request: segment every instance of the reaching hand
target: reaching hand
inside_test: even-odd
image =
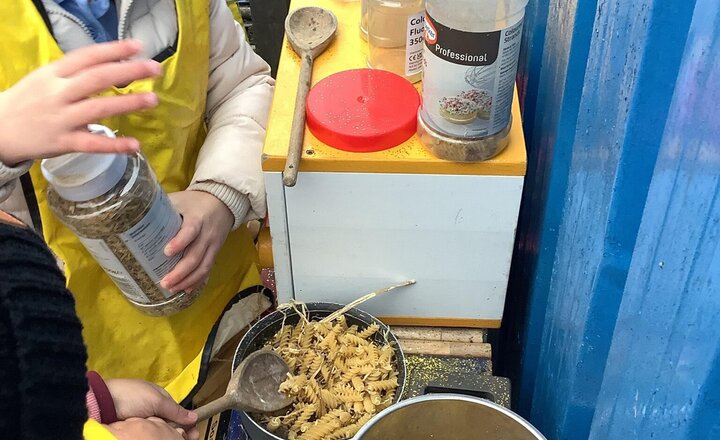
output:
[[[174,268],[162,281],[161,286],[174,292],[185,290],[192,290],[205,281],[209,274],[217,255],[231,230],[234,223],[234,218],[231,212],[224,203],[211,194],[200,191],[183,191],[170,194],[170,198],[175,207],[183,217],[183,222],[181,228],[176,237],[171,240],[166,247],[165,253],[169,256],[175,255],[184,251],[184,255]]]
[[[200,435],[196,433],[192,436],[180,428],[173,428],[166,422],[157,418],[142,419],[144,418],[133,418],[126,420],[114,423],[107,427],[117,440],[198,440]]]
[[[72,51],[59,60],[42,67],[30,73],[17,83],[0,94],[0,161],[9,167],[28,160],[52,157],[71,152],[89,152],[104,153],[115,152],[130,153],[139,150],[138,140],[131,138],[110,139],[102,135],[88,133],[87,124],[98,122],[104,118],[154,107],[158,102],[154,93],[128,94],[109,97],[98,97],[92,96],[114,86],[124,85],[137,80],[161,75],[161,66],[153,60],[126,61],[141,51],[142,47],[139,42],[126,40],[117,42],[98,44]]]
[[[146,381],[130,379],[110,379],[105,381],[113,398],[117,416],[119,420],[126,420],[136,418],[146,418],[155,417],[188,428],[188,439],[196,439],[197,430],[193,428],[197,420],[197,415],[185,409],[176,403],[169,394],[162,387]]]

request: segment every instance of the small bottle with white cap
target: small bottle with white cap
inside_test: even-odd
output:
[[[48,202],[52,210],[67,227],[74,232],[85,247],[130,302],[143,312],[152,316],[166,316],[177,312],[191,305],[201,292],[200,288],[193,291],[174,293],[161,287],[160,282],[174,267],[183,255],[168,257],[164,254],[165,245],[179,232],[182,220],[158,182],[151,168],[142,155],[73,153],[42,161],[42,173],[50,184],[48,191]],[[90,125],[90,131],[112,137],[116,136],[105,126]]]

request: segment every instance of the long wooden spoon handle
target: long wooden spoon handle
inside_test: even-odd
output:
[[[295,110],[291,129],[287,160],[285,169],[283,175],[283,181],[285,186],[292,187],[296,184],[300,159],[302,155],[302,151],[304,140],[306,113],[306,102],[311,84],[313,64],[313,58],[308,52],[301,55],[301,68],[298,87],[295,104]]]
[[[203,421],[208,419],[214,415],[219,414],[227,410],[235,408],[235,403],[231,396],[226,395],[222,397],[198,408],[193,411],[198,415],[198,422]]]

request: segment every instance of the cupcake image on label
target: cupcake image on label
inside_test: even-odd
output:
[[[492,95],[486,90],[473,89],[462,92],[459,96],[459,98],[469,100],[475,104],[477,111],[477,117],[484,120],[488,120],[490,118],[492,103]]]
[[[473,101],[458,97],[443,97],[439,103],[439,112],[442,117],[448,121],[455,124],[468,124],[476,119],[478,111],[477,106]]]

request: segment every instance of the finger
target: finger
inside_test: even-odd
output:
[[[120,63],[106,63],[86,69],[71,78],[62,97],[71,102],[77,101],[115,86],[125,85],[137,80],[159,76],[162,72],[161,65],[155,61],[151,60],[139,60]]]
[[[197,414],[187,410],[178,404],[171,398],[163,398],[156,404],[155,411],[155,415],[167,421],[176,423],[177,425],[186,426],[193,426],[197,421]]]
[[[188,440],[199,440],[200,438],[200,434],[198,429],[196,428],[192,428],[187,430],[186,431],[186,432]]]
[[[184,279],[178,282],[174,287],[177,291],[189,291],[193,289],[208,277],[216,256],[219,249],[219,245],[210,244],[208,247],[199,265]]]
[[[114,139],[98,134],[94,134],[83,131],[77,131],[63,136],[57,146],[58,150],[57,155],[74,152],[97,153],[115,153],[130,154],[139,151],[139,144],[138,140],[130,137],[123,137]]]
[[[168,242],[164,251],[167,257],[176,255],[185,250],[197,239],[200,234],[202,227],[201,221],[190,217],[185,217],[180,230],[176,236]]]
[[[186,250],[185,254],[169,274],[161,281],[161,286],[173,292],[178,292],[177,284],[181,281],[185,280],[193,271],[195,271],[202,262],[207,251],[208,245],[207,241],[202,239],[202,237],[198,237]]]
[[[102,97],[87,99],[74,104],[70,105],[64,116],[70,125],[80,127],[88,124],[95,123],[105,118],[129,113],[155,107],[158,103],[158,97],[153,93],[143,93],[141,94],[133,94],[118,96]]]
[[[152,417],[147,419],[149,421],[153,423],[158,431],[147,438],[160,439],[168,439],[187,440],[184,433],[184,429],[173,427],[163,420]],[[142,431],[143,434],[149,434],[149,431]]]
[[[127,60],[133,56],[139,54],[142,50],[142,43],[135,40],[121,40],[107,43],[96,44],[71,51],[64,57],[54,63],[54,70],[57,75],[61,77],[68,77],[88,67],[104,63]]]
[[[181,435],[183,440],[189,440],[188,436],[185,430],[180,428],[176,428],[176,431]]]
[[[120,115],[155,107],[158,103],[157,96],[153,93],[145,93],[141,94],[135,94],[87,99],[71,105],[64,116],[70,125],[79,127],[94,123],[108,117]]]

